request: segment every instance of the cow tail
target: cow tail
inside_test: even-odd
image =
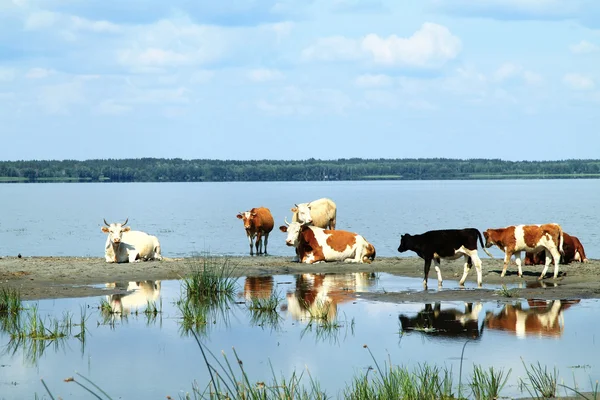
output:
[[[483,242],[482,235],[480,231],[478,230],[476,230],[478,235],[479,241],[481,245],[481,246],[484,251],[490,258],[494,258],[494,256],[488,251]]]
[[[564,241],[564,236],[563,231],[561,226],[559,224],[559,252],[563,257],[564,255],[564,251],[563,247]]]

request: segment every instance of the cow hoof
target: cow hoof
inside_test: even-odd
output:
[[[540,281],[544,279],[544,276],[539,276],[541,277],[538,277],[539,282]]]
[[[482,283],[479,283],[478,286],[478,288],[482,288]]]

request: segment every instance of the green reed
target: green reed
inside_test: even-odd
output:
[[[508,379],[512,370],[510,369],[505,375],[503,369],[495,369],[491,366],[486,372],[480,365],[474,365],[473,373],[469,385],[472,391],[473,396],[476,400],[499,399],[500,393]]]
[[[0,318],[6,315],[16,314],[20,312],[23,308],[21,295],[19,291],[15,289],[2,287],[0,290]]]
[[[547,367],[542,365],[538,362],[536,365],[530,364],[528,368],[522,358],[522,362],[525,368],[526,374],[529,381],[528,383],[521,379],[521,387],[525,389],[532,398],[543,399],[556,397],[558,382],[558,370],[555,365],[552,371],[549,371]]]

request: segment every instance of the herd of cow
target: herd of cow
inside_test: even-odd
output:
[[[487,249],[495,245],[505,253],[503,270],[501,276],[505,275],[509,262],[514,254],[519,273],[522,277],[522,252],[526,252],[525,264],[545,264],[539,279],[544,279],[551,261],[554,265],[554,279],[558,277],[559,263],[567,264],[573,261],[587,262],[583,246],[577,237],[565,234],[559,224],[551,223],[539,225],[519,225],[483,231],[484,244],[481,232],[475,228],[435,230],[416,235],[405,234],[401,236],[398,252],[413,251],[424,260],[424,287],[426,288],[430,267],[433,260],[439,285],[443,285],[440,267],[440,259],[465,259],[464,272],[459,285],[464,283],[473,264],[476,268],[478,287],[482,286],[482,262],[478,255],[478,240],[486,254],[492,257]],[[295,248],[296,256],[295,261],[306,263],[337,261],[361,263],[370,263],[376,256],[375,247],[359,234],[335,229],[337,209],[332,199],[323,198],[307,203],[296,204],[292,209],[292,222],[285,221],[286,225],[278,227],[282,232],[287,233],[286,244]],[[105,262],[133,262],[143,260],[162,259],[159,241],[156,237],[139,231],[133,231],[124,223],[108,223],[104,220],[103,232],[108,233],[105,249]],[[250,248],[250,255],[267,254],[268,238],[274,227],[274,220],[269,208],[260,207],[236,214],[243,221]]]

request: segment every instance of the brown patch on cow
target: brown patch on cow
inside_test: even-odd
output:
[[[492,229],[488,229],[484,232],[484,236],[486,240],[486,247],[492,247],[487,245],[488,242],[497,245],[503,252],[505,248],[514,249],[516,245],[515,230],[515,226],[510,226],[505,228]]]
[[[313,257],[313,263],[319,261],[325,261],[325,258],[322,247],[319,245],[312,229],[308,226],[302,226],[300,233],[300,241],[298,251],[299,256],[301,262],[303,262],[312,255]]]
[[[375,259],[376,253],[375,249],[373,245],[369,243],[366,250],[365,254],[362,261],[369,264]]]
[[[525,225],[523,228],[524,241],[527,247],[532,248],[536,248],[541,239],[545,236],[546,232],[543,228],[536,225]]]
[[[573,257],[575,257],[575,254],[578,252],[580,256],[581,260],[579,261],[584,262],[588,262],[588,260],[585,254],[585,252],[582,244],[578,238],[574,236],[569,236],[572,240],[572,244],[574,249],[574,253]],[[567,235],[568,234],[564,233],[564,238],[566,244],[567,239]]]
[[[356,234],[351,232],[343,231],[325,230],[324,233],[329,235],[326,240],[327,245],[337,252],[342,252],[346,250],[348,246],[353,247],[356,242]]]

